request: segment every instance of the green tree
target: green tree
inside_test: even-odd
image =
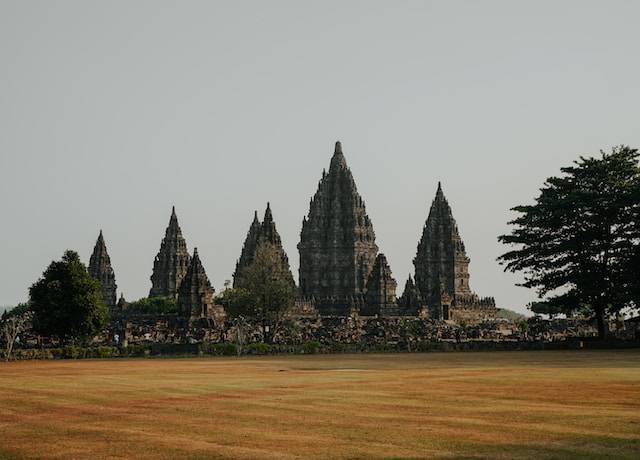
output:
[[[101,299],[101,290],[100,283],[91,277],[75,251],[67,250],[64,254],[61,261],[53,261],[44,272],[41,278],[30,287],[30,303],[34,314],[33,321],[34,330],[42,335],[58,337],[61,341],[66,342],[79,340],[84,341],[92,337],[103,328],[107,320],[107,309]]]
[[[5,311],[0,318],[0,338],[4,341],[5,347],[5,358],[7,362],[10,359],[16,340],[21,333],[31,328],[32,312],[28,303],[22,303],[10,310]]]
[[[155,297],[142,298],[136,301],[130,303],[127,307],[127,311],[131,313],[146,314],[173,314],[178,312],[176,299],[168,296],[153,296]]]
[[[637,250],[640,221],[640,170],[638,166],[638,151],[625,146],[613,148],[611,153],[601,152],[600,157],[582,157],[571,166],[562,168],[563,175],[547,179],[533,205],[522,205],[511,209],[520,215],[509,223],[514,226],[511,234],[499,236],[500,242],[518,247],[498,257],[507,271],[523,272],[525,281],[520,285],[536,289],[540,298],[544,298],[550,308],[564,308],[563,312],[580,311],[592,314],[597,320],[599,337],[606,336],[606,318],[632,303],[633,283],[628,281],[628,273]]]
[[[538,315],[548,315],[550,319],[558,315],[563,314],[572,314],[572,308],[567,308],[563,305],[559,305],[557,302],[537,301],[536,302],[532,302],[527,306],[532,312]]]
[[[282,275],[285,269],[281,258],[275,247],[267,242],[263,242],[258,245],[253,262],[243,272],[243,284],[244,288],[227,290],[221,298],[221,302],[227,309],[228,314],[233,318],[244,317],[261,326],[264,341],[270,343],[286,312],[294,303],[295,290],[288,279]]]
[[[0,318],[3,320],[13,316],[20,316],[26,313],[31,311],[31,306],[26,302],[24,303],[20,303],[14,307],[4,311]]]

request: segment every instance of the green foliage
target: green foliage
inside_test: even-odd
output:
[[[56,336],[65,342],[79,340],[83,341],[92,337],[103,328],[107,320],[107,310],[101,299],[101,290],[100,283],[91,277],[76,252],[67,250],[61,261],[53,261],[44,272],[41,278],[30,287],[30,303],[34,314],[33,325],[36,332],[46,336]]]
[[[244,349],[245,354],[266,355],[272,353],[272,349],[271,345],[264,343],[249,343]]]
[[[67,345],[61,349],[61,358],[66,359],[74,359],[83,358],[85,354],[83,348],[72,345]]]
[[[496,316],[497,318],[501,318],[513,321],[526,320],[526,316],[522,314],[515,312],[515,311],[504,308],[498,308],[497,311]]]
[[[568,308],[555,302],[537,301],[539,302],[531,302],[527,307],[534,313],[540,315],[547,315],[551,318],[558,315],[563,314],[570,314],[573,310],[572,308]]]
[[[258,245],[254,261],[243,271],[243,289],[236,289],[225,291],[221,301],[231,317],[244,317],[249,318],[261,325],[265,342],[271,342],[271,339],[285,312],[294,304],[295,288],[286,277],[282,276],[283,270],[283,261],[274,246],[266,242],[262,242]]]
[[[142,298],[129,304],[127,308],[127,312],[142,314],[173,314],[177,313],[178,309],[176,300],[173,297],[157,296],[156,297]]]
[[[233,343],[224,342],[226,343],[221,343],[211,344],[205,343],[201,344],[200,351],[205,354],[215,355],[220,356],[233,356],[237,354],[237,346]]]
[[[31,311],[31,307],[29,303],[19,303],[18,305],[12,308],[5,310],[0,318],[0,320],[4,320],[11,317],[20,316]]]
[[[511,234],[499,236],[499,241],[517,247],[498,258],[508,271],[524,273],[523,286],[536,289],[541,298],[546,297],[550,309],[560,308],[563,312],[580,311],[591,313],[597,318],[600,337],[606,334],[605,318],[632,303],[634,288],[640,281],[633,260],[638,254],[637,240],[640,235],[640,172],[637,150],[622,146],[597,158],[580,158],[573,166],[562,168],[562,176],[548,178],[533,205],[522,205],[512,209],[520,215],[509,223],[514,226]],[[628,276],[633,269],[635,276]]]
[[[316,341],[308,341],[303,344],[302,349],[303,353],[306,354],[314,354],[318,353],[321,347],[321,346],[320,342]]]
[[[252,307],[253,299],[250,292],[246,289],[242,288],[235,288],[231,289],[227,289],[218,297],[217,302],[226,308],[224,309],[230,317],[235,318],[245,315],[248,312],[252,312]]]

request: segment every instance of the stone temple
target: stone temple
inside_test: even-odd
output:
[[[103,302],[110,312],[113,312],[116,306],[117,298],[117,286],[115,280],[115,276],[105,242],[103,236],[101,229],[89,262],[88,269],[89,274],[95,279],[99,281],[101,285],[101,293]]]
[[[428,307],[430,316],[435,319],[460,321],[476,319],[485,316],[493,316],[495,312],[495,301],[492,297],[481,298],[469,289],[469,259],[450,206],[439,182],[435,198],[432,203],[414,259],[415,275],[415,285],[423,303]]]
[[[473,321],[495,316],[495,300],[489,297],[481,298],[469,289],[469,260],[450,207],[439,183],[414,261],[416,278],[408,277],[402,296],[396,298],[397,285],[385,256],[378,253],[373,227],[343,153],[341,143],[337,141],[328,173],[324,171],[316,192],[310,203],[309,213],[303,220],[300,242],[298,246],[300,258],[299,278],[300,306],[313,307],[322,315],[345,315],[356,312],[362,315],[401,316],[422,316],[440,320]]]
[[[364,305],[367,283],[376,259],[378,250],[372,223],[367,215],[364,202],[359,194],[352,174],[347,165],[340,141],[336,142],[328,173],[323,171],[317,191],[311,200],[308,215],[303,221],[300,241],[298,245],[300,258],[299,277],[299,285],[301,296],[308,301],[313,303],[322,314],[345,314],[352,308]]]
[[[414,258],[415,275],[407,279],[401,296],[397,297],[397,286],[388,259],[379,251],[373,226],[348,165],[340,142],[336,142],[328,171],[323,171],[316,192],[310,201],[308,214],[303,218],[299,244],[299,282],[295,307],[289,312],[290,316],[311,316],[344,317],[349,315],[427,318],[440,321],[473,322],[495,317],[497,311],[493,297],[479,297],[469,286],[469,259],[451,208],[439,183]],[[180,317],[191,320],[224,318],[224,308],[215,304],[215,293],[196,250],[191,258],[174,209],[154,262],[150,295],[176,298]],[[247,287],[242,275],[252,263],[261,244],[268,244],[274,247],[282,260],[280,275],[295,288],[296,284],[268,202],[262,222],[255,211],[233,274],[233,288]],[[90,273],[102,283],[104,301],[112,308],[117,304],[115,279],[101,232],[90,262]]]
[[[190,262],[190,256],[187,250],[186,242],[182,234],[175,211],[174,207],[159,251],[154,260],[153,272],[151,276],[152,286],[149,297],[160,296],[166,296],[176,298],[179,290],[180,284],[187,273]]]
[[[282,272],[280,275],[289,283],[295,287],[295,282],[291,272],[288,257],[282,245],[281,238],[277,230],[270,205],[268,202],[262,223],[258,219],[258,215],[256,210],[245,240],[240,257],[237,262],[233,277],[233,288],[239,288],[244,287],[242,273],[254,260],[258,246],[263,243],[268,243],[272,245],[279,254],[282,264]]]
[[[207,318],[213,316],[215,304],[214,299],[214,289],[207,276],[198,254],[197,248],[195,248],[186,273],[180,284],[177,302],[179,314],[189,319]]]

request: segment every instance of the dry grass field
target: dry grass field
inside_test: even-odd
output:
[[[457,353],[213,358],[22,362],[0,364],[0,458],[429,458],[640,458],[640,351]]]

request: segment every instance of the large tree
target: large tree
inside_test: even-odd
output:
[[[104,327],[107,317],[107,309],[102,301],[100,283],[89,275],[85,266],[80,260],[79,256],[76,252],[68,250],[64,253],[61,261],[53,261],[44,272],[41,278],[32,285],[30,289],[31,308],[34,314],[33,321],[34,330],[43,335],[58,337],[61,341],[66,342],[79,340],[84,341],[92,337]]]
[[[265,343],[271,342],[274,334],[280,324],[284,314],[294,304],[295,290],[290,281],[285,275],[289,268],[284,266],[280,254],[274,246],[267,242],[261,242],[257,248],[254,260],[243,272],[243,288],[225,291],[221,300],[227,311],[232,318],[245,318],[260,325]]]
[[[15,343],[19,335],[29,329],[31,325],[32,313],[28,304],[22,303],[10,310],[4,312],[0,319],[0,338],[4,341],[5,347],[5,359],[9,361]]]
[[[520,215],[510,222],[513,227],[511,234],[499,236],[499,241],[517,247],[502,255],[499,260],[509,272],[523,272],[525,281],[520,285],[536,289],[540,298],[545,298],[549,308],[566,312],[579,311],[596,316],[599,336],[604,337],[606,333],[606,317],[632,304],[639,277],[633,261],[637,257],[640,222],[640,169],[638,165],[638,151],[625,146],[613,148],[611,153],[602,152],[598,157],[582,157],[571,166],[562,168],[562,176],[548,178],[533,205],[516,206],[513,210]],[[630,277],[631,269],[636,272]]]

